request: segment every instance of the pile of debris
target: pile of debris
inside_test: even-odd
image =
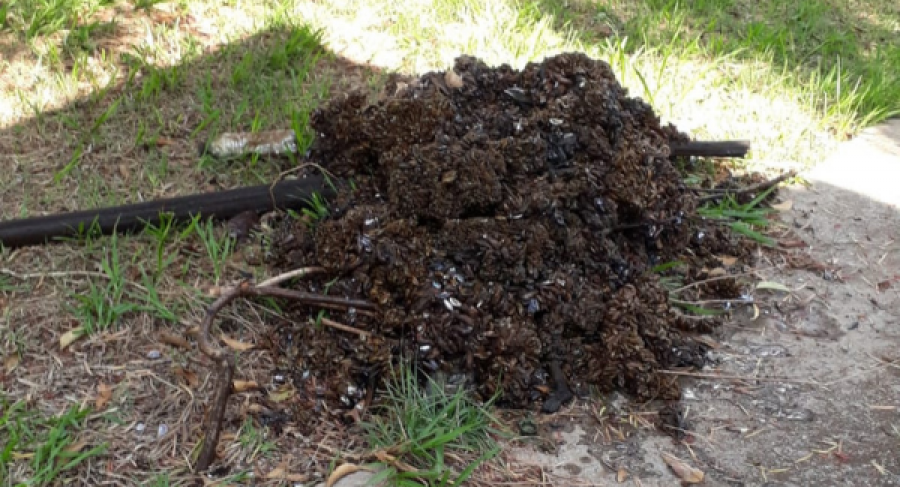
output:
[[[714,254],[748,255],[743,245],[696,216],[698,201],[669,157],[669,143],[689,140],[672,125],[662,126],[650,105],[629,96],[606,63],[571,52],[516,70],[504,65],[493,69],[473,57],[460,57],[451,71],[430,73],[408,83],[393,82],[381,100],[371,105],[363,94],[338,97],[312,115],[316,141],[308,157],[340,180],[354,183],[330,205],[330,215],[310,226],[293,220],[275,246],[279,271],[313,264],[325,267],[327,276],[297,284],[305,290],[368,300],[381,308],[378,316],[352,311],[331,317],[368,334],[367,339],[325,327],[309,327],[305,319],[275,327],[273,345],[282,367],[291,371],[303,398],[341,409],[363,400],[392,362],[411,357],[423,369],[452,383],[467,384],[485,400],[499,392],[499,405],[518,408],[540,402],[550,412],[574,394],[622,390],[641,400],[680,398],[679,383],[659,370],[704,364],[705,348],[683,331],[696,323],[672,309],[654,267],[677,259],[698,264]],[[726,285],[717,291],[737,298],[740,290]],[[297,306],[295,313],[318,312]]]

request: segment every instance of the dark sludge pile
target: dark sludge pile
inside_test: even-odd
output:
[[[381,316],[333,313],[332,318],[372,334],[367,340],[325,327],[283,326],[275,334],[282,356],[301,389],[341,410],[365,398],[377,375],[400,357],[413,357],[421,369],[471,386],[485,400],[500,391],[499,405],[516,408],[540,404],[550,412],[574,394],[621,390],[640,400],[680,398],[679,383],[659,370],[704,364],[705,348],[682,331],[690,322],[670,308],[667,292],[650,269],[689,254],[700,256],[716,251],[702,248],[728,236],[709,234],[701,246],[690,219],[698,203],[667,156],[669,141],[688,139],[673,126],[662,126],[649,105],[627,95],[606,63],[578,54],[563,54],[515,71],[506,65],[494,69],[471,57],[458,58],[451,73],[430,73],[407,84],[395,83],[378,103],[369,105],[362,94],[335,99],[312,115],[317,138],[309,158],[355,186],[332,203],[330,215],[311,229],[297,223],[278,270],[313,264],[327,267],[330,276],[304,284],[310,290],[370,300],[381,308]]]

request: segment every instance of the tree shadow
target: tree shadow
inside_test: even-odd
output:
[[[44,110],[46,100],[27,100],[34,113],[0,132],[0,151],[5,171],[0,174],[0,217],[7,219],[121,204],[271,181],[291,164],[283,158],[256,157],[233,163],[198,154],[198,146],[221,133],[295,128],[301,135],[301,146],[312,141],[307,122],[311,110],[330,97],[347,90],[365,90],[375,95],[388,74],[378,67],[359,64],[328,51],[319,32],[299,23],[284,21],[235,42],[218,45],[204,26],[181,13],[156,12],[153,16],[115,20],[115,29],[98,30],[85,49],[61,54],[55,69],[62,83],[78,86],[78,93],[56,108]],[[160,36],[158,49],[150,49],[138,34],[140,18],[148,18],[155,27],[177,25],[184,35],[164,48],[165,37]],[[118,76],[106,79],[91,76],[89,66],[79,64],[79,53],[116,59]],[[162,59],[165,49],[182,49],[182,61],[169,64]],[[18,57],[35,56],[19,46]]]
[[[886,6],[895,12],[881,10],[887,3],[876,1],[823,0],[739,2],[720,0],[709,2],[675,2],[667,0],[644,0],[637,2],[613,0],[602,2],[575,0],[563,3],[557,0],[535,0],[528,3],[535,15],[552,16],[557,30],[572,29],[580,41],[590,44],[608,41],[620,42],[627,36],[626,52],[631,53],[643,49],[680,52],[703,57],[724,57],[743,62],[768,61],[770,69],[794,88],[816,86],[822,91],[818,108],[825,110],[855,110],[864,124],[900,115],[900,39],[893,24],[900,16],[900,6]]]

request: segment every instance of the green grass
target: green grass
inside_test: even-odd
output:
[[[50,485],[53,481],[64,478],[65,474],[89,458],[106,452],[106,445],[77,445],[77,432],[85,428],[90,409],[83,409],[76,405],[70,406],[58,416],[49,417],[26,405],[24,401],[11,402],[6,399],[0,399],[0,470],[0,479],[4,479],[4,484],[18,487]],[[26,459],[28,467],[28,472],[13,472],[9,469],[14,459]],[[21,477],[12,477],[16,473]]]
[[[786,88],[808,98],[808,102],[832,128],[842,134],[863,126],[900,114],[900,86],[897,82],[900,69],[900,42],[896,33],[900,25],[900,10],[896,3],[886,1],[840,2],[763,0],[751,3],[732,0],[704,0],[698,1],[648,0],[643,2],[620,3],[609,10],[598,6],[598,12],[615,15],[619,12],[633,10],[620,17],[622,35],[636,40],[629,52],[640,48],[659,49],[662,54],[710,60],[728,59],[740,62],[767,65],[768,77],[781,81]]]
[[[718,203],[708,203],[698,208],[699,216],[728,226],[731,230],[766,246],[774,246],[774,241],[769,237],[762,234],[759,230],[769,227],[770,221],[767,217],[775,211],[774,209],[758,206],[777,188],[771,187],[758,195],[751,201],[745,204],[739,204],[733,195],[724,195]]]
[[[372,419],[363,425],[367,432],[370,446],[376,450],[384,452],[398,461],[377,466],[382,468],[371,482],[388,481],[388,485],[406,486],[428,485],[462,485],[480,464],[493,458],[500,451],[494,440],[495,421],[489,412],[490,405],[476,405],[462,387],[451,393],[433,381],[428,388],[421,387],[412,369],[403,367],[387,385],[382,405],[374,411]],[[449,463],[449,453],[474,457],[473,461],[459,471]],[[412,469],[400,469],[399,465],[409,465]]]
[[[102,273],[107,277],[103,279],[93,279],[89,281],[87,291],[79,292],[71,292],[70,296],[78,303],[72,309],[73,314],[79,319],[82,332],[87,335],[96,333],[118,325],[120,321],[126,314],[135,312],[140,309],[139,305],[130,301],[127,291],[128,284],[124,272],[126,263],[122,261],[119,244],[119,236],[113,235],[107,241],[105,248],[105,253],[100,263]]]

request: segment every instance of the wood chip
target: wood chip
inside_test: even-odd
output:
[[[370,469],[366,467],[348,463],[345,463],[334,470],[327,480],[326,487],[332,487],[342,478],[358,471],[370,471]]]
[[[682,482],[694,484],[702,482],[704,478],[704,472],[689,465],[682,460],[668,453],[662,453],[661,456],[666,463],[678,477]]]
[[[112,388],[110,385],[103,382],[100,382],[97,386],[97,396],[95,400],[95,409],[102,410],[111,399],[112,397]]]
[[[83,328],[80,327],[70,330],[62,335],[59,340],[59,345],[61,349],[65,349],[73,343],[83,336]]]
[[[191,350],[191,346],[189,342],[184,338],[180,336],[163,331],[161,331],[158,336],[159,341],[165,344],[186,350]]]
[[[236,351],[247,351],[255,348],[255,345],[239,341],[231,338],[224,334],[219,337],[229,347]]]

